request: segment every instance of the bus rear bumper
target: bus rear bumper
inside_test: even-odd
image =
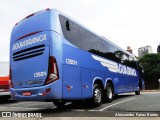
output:
[[[62,99],[61,94],[55,94],[59,92],[56,92],[56,89],[53,89],[55,88],[50,86],[52,85],[47,85],[45,86],[36,87],[28,88],[20,88],[16,89],[14,88],[10,88],[11,95],[11,99],[12,98],[18,101],[52,101],[58,99]]]

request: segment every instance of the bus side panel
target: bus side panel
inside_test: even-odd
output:
[[[112,80],[114,88],[114,94],[118,94],[119,81],[120,80],[116,77],[113,79]],[[107,81],[109,79],[105,80]],[[105,82],[105,83],[106,83],[106,82]]]
[[[137,80],[130,76],[129,76],[125,78],[125,75],[124,77],[127,82],[126,92],[127,90],[127,92],[134,91],[134,87]]]
[[[77,67],[69,65],[63,65],[63,99],[80,99],[81,97],[81,88],[80,73],[80,67]]]
[[[120,87],[119,92],[124,93],[122,92],[126,92],[128,85],[128,79],[127,81],[125,77],[124,76],[124,75],[117,73],[117,75],[120,80]]]
[[[91,73],[90,69],[82,68],[81,69],[81,74],[82,88],[82,99],[91,98],[92,96],[92,86]]]

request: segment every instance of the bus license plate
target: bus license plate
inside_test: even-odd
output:
[[[23,94],[25,96],[31,96],[31,92],[29,91],[24,91]]]

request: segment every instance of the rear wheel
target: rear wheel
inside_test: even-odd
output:
[[[111,83],[107,83],[104,96],[105,99],[103,99],[107,102],[112,102],[113,98],[113,87]]]
[[[92,102],[95,107],[97,107],[101,105],[102,103],[102,90],[100,86],[101,85],[95,84],[94,87],[93,93],[93,97]]]
[[[138,86],[138,91],[135,91],[136,96],[137,95],[140,95],[140,88]]]
[[[55,103],[53,104],[60,108],[64,107],[66,102],[62,101],[56,101],[52,102]]]

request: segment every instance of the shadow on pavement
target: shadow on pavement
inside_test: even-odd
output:
[[[17,101],[10,98],[10,99],[1,98],[0,96],[0,104],[7,104],[12,103],[16,103]]]

